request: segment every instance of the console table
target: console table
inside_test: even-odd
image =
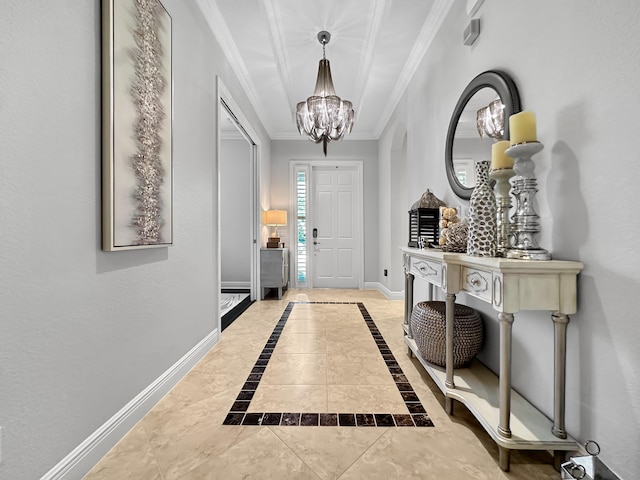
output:
[[[405,301],[404,324],[405,339],[410,355],[415,355],[445,395],[447,414],[453,414],[453,399],[462,402],[477,419],[499,447],[499,463],[502,470],[509,471],[510,450],[554,450],[556,466],[562,461],[560,454],[577,448],[577,442],[566,434],[565,425],[566,332],[570,314],[576,313],[576,296],[577,276],[583,267],[582,263],[567,261],[538,261],[488,257],[475,257],[457,253],[449,253],[434,249],[402,248],[405,275]],[[521,310],[550,310],[554,326],[554,417],[552,422],[511,387],[512,326],[515,313]],[[492,305],[497,312],[500,331],[500,364],[498,377],[477,360],[468,368],[453,370],[453,333],[455,297],[458,292],[464,292]],[[434,287],[440,287],[445,294],[446,312],[446,368],[442,369],[427,362],[421,357],[411,331],[411,315],[413,308],[413,284],[416,276],[429,283],[429,300],[433,300]]]
[[[289,252],[287,248],[261,248],[260,255],[261,298],[264,299],[268,288],[277,288],[278,292],[278,299],[282,298],[283,289],[287,287],[289,279]]]

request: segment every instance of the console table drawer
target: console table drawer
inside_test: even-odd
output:
[[[468,293],[487,302],[492,303],[492,274],[493,273],[473,268],[462,267],[462,289]]]
[[[415,274],[436,285],[441,286],[442,284],[442,263],[415,258],[411,258],[411,271]]]

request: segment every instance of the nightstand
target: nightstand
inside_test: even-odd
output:
[[[281,299],[283,290],[288,286],[289,274],[289,250],[286,248],[261,248],[260,255],[260,278],[261,298],[264,299],[267,288],[278,288],[278,299]]]

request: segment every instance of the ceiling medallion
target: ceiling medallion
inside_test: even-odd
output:
[[[350,133],[352,129],[354,120],[354,112],[352,103],[337,96],[335,92],[332,80],[329,61],[325,55],[325,46],[329,43],[331,36],[328,31],[320,31],[317,37],[323,48],[323,57],[320,61],[314,93],[304,101],[297,103],[296,114],[297,126],[300,134],[305,134],[316,143],[323,143],[323,151],[326,157],[328,142],[332,140],[341,140],[345,133]]]

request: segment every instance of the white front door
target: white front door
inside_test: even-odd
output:
[[[312,166],[312,217],[310,225],[310,241],[313,254],[313,266],[312,270],[313,286],[320,288],[360,288],[361,256],[360,206],[361,198],[358,169],[351,166],[340,167],[333,164],[333,166]]]

